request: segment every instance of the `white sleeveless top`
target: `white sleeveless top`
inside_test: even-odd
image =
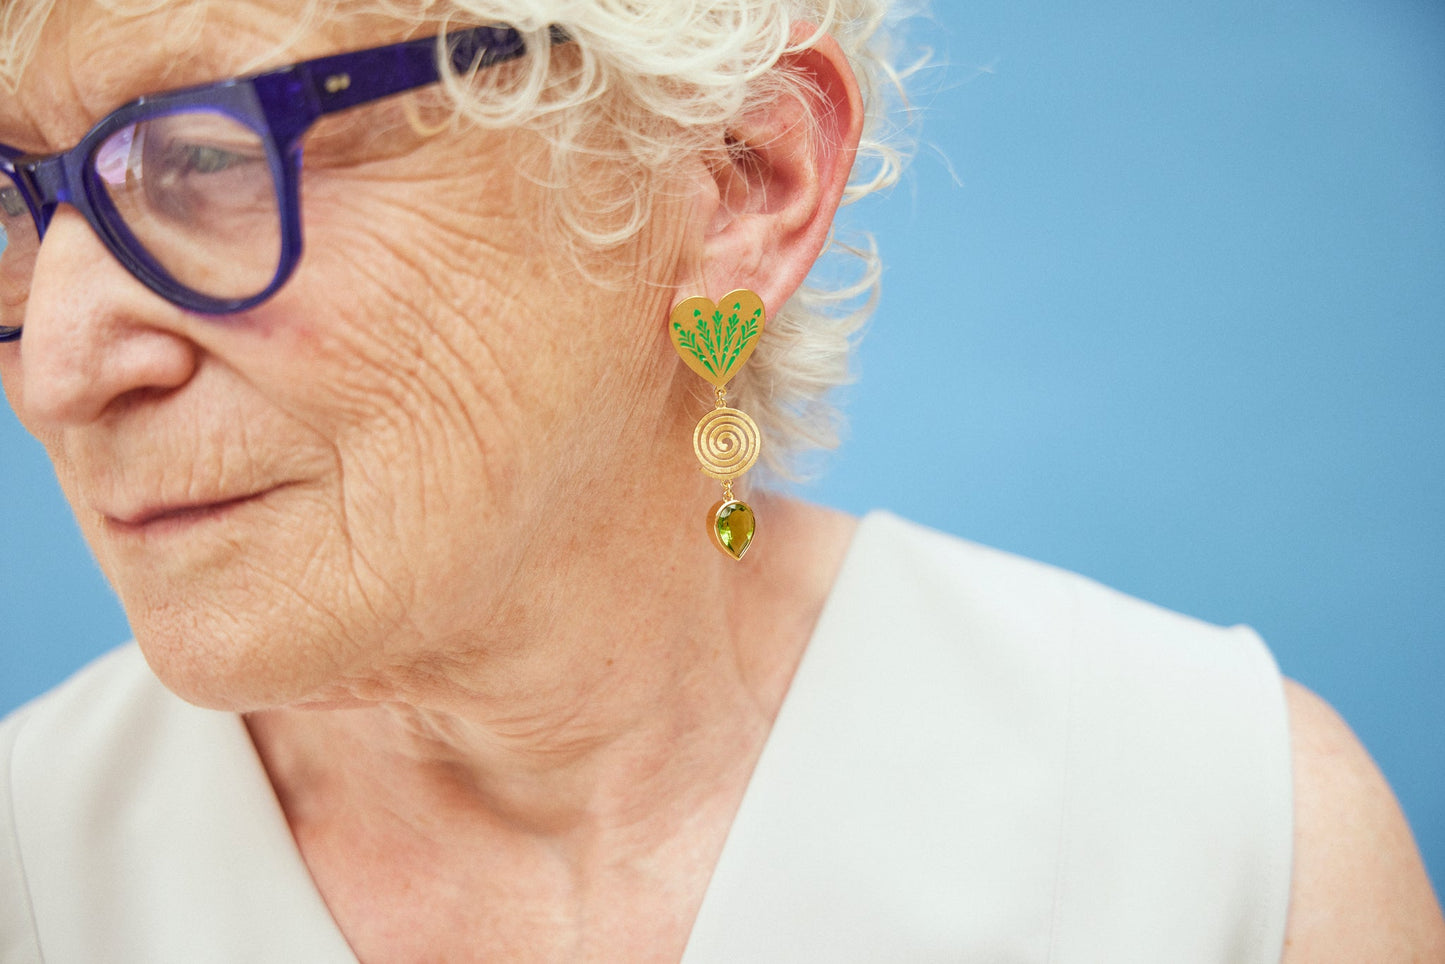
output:
[[[962,542],[877,512],[863,520],[743,800],[696,921],[683,962],[1061,962],[1255,964],[1280,957],[1289,895],[1292,833],[1290,754],[1281,679],[1268,651],[1249,629],[1222,630],[1136,601],[1074,575]],[[131,645],[114,652],[0,724],[0,962],[7,964],[262,962],[269,964],[355,962],[308,874],[240,718],[187,705],[161,687]]]

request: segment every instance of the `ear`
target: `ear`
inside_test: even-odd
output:
[[[728,156],[711,169],[714,188],[707,191],[705,203],[694,214],[704,222],[700,281],[711,298],[737,288],[748,288],[759,294],[770,314],[798,289],[824,248],[854,162],[863,124],[863,106],[856,78],[836,40],[806,24],[794,24],[791,41],[796,44],[812,41],[810,46],[786,55],[774,69],[799,73],[805,82],[800,95],[785,94],[740,118],[728,131]]]

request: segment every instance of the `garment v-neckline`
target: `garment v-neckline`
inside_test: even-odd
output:
[[[729,851],[742,823],[744,836],[749,836],[747,825],[761,818],[757,804],[750,804],[761,771],[771,773],[764,765],[779,730],[791,727],[789,707],[797,690],[810,688],[810,657],[821,641],[849,622],[849,608],[858,604],[867,587],[867,575],[856,571],[876,528],[888,514],[875,512],[859,520],[810,638],[798,664],[728,832],[699,909],[681,964],[699,964],[704,961],[731,960],[717,944],[735,925],[716,919],[726,902],[713,894],[720,886],[716,869],[738,863]],[[274,811],[264,825],[254,829],[272,835],[272,849],[286,847],[300,872],[288,874],[286,880],[273,882],[276,886],[298,892],[296,906],[312,905],[324,912],[311,929],[317,932],[330,930],[337,941],[346,944],[346,938],[325,903],[290,831],[283,811],[242,718],[236,714],[234,735],[245,744],[236,751],[249,757],[255,778],[271,797]],[[704,937],[699,943],[699,926]],[[258,840],[253,846],[267,846]]]

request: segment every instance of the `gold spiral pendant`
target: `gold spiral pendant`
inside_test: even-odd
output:
[[[694,449],[703,472],[718,481],[731,481],[745,474],[757,460],[761,446],[761,435],[755,422],[744,412],[726,407],[718,407],[706,414],[697,424],[694,434]]]

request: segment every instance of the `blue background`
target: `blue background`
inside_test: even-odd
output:
[[[806,495],[859,513],[877,505],[955,533],[1077,570],[1147,599],[1221,623],[1248,622],[1265,634],[1285,672],[1325,695],[1351,722],[1398,792],[1439,889],[1445,877],[1445,640],[1441,602],[1445,578],[1445,7],[1436,0],[1218,0],[1211,4],[994,2],[940,8],[917,35],[934,47],[936,64],[917,80],[921,145],[909,176],[888,196],[854,206],[844,224],[874,230],[888,262],[882,306],[859,351],[860,382],[845,393],[852,437]],[[0,534],[0,712],[53,685],[84,661],[127,636],[124,620],[79,539],[42,453],[6,413],[0,416],[0,481],[8,509]]]

